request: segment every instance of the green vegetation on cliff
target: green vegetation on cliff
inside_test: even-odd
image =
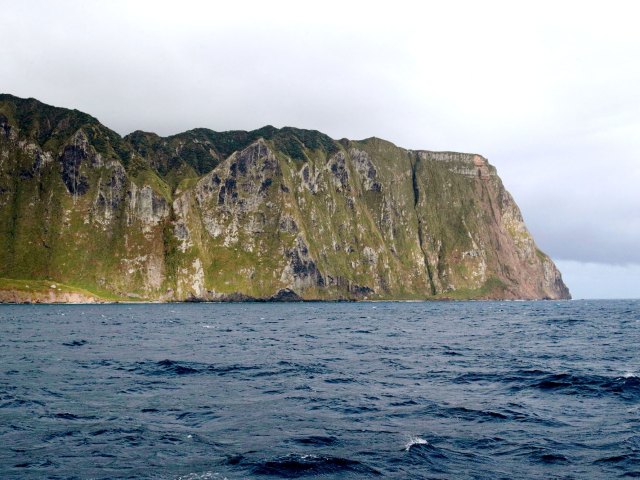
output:
[[[535,246],[516,205],[489,163],[479,155],[445,152],[410,151],[376,138],[359,141],[336,141],[317,131],[267,126],[253,131],[216,132],[199,128],[168,137],[137,131],[123,138],[85,113],[44,105],[36,100],[0,95],[0,278],[59,283],[107,298],[157,300],[269,298],[282,291],[313,299],[568,298],[568,291],[552,261]],[[6,280],[0,290],[15,281]]]

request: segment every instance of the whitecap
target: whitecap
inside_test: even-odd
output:
[[[177,477],[177,480],[203,480],[210,479],[223,480],[227,480],[227,477],[223,476],[216,472],[206,472],[202,473],[193,473],[186,475]]]
[[[416,445],[428,445],[429,443],[428,441],[418,436],[411,436],[405,446],[405,451],[409,452],[411,448]]]

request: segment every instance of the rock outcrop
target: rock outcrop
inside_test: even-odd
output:
[[[407,150],[380,139],[335,141],[316,131],[269,127],[249,132],[215,132],[201,128],[165,138],[139,131],[123,138],[87,114],[0,94],[0,278],[52,280],[117,298],[168,301],[195,300],[248,300],[292,301],[302,299],[569,298],[569,292],[553,262],[537,248],[511,195],[505,189],[493,166],[481,155]]]

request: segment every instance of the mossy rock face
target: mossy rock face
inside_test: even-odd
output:
[[[36,100],[0,95],[0,278],[13,279],[0,284],[0,290],[27,291],[16,287],[22,281],[59,282],[69,289],[79,289],[75,298],[88,295],[111,300],[366,299],[566,298],[570,295],[552,261],[535,246],[516,205],[490,164],[480,155],[445,152],[409,151],[379,139],[335,141],[320,132],[287,127],[280,129],[269,126],[253,131],[216,132],[201,128],[168,137],[137,131],[123,138],[85,113],[44,105]]]

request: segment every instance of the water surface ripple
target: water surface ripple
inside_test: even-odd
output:
[[[573,301],[565,302],[348,303],[272,304],[203,304],[72,306],[0,306],[0,479],[87,479],[396,478],[428,479],[593,478],[640,477],[640,301]]]

